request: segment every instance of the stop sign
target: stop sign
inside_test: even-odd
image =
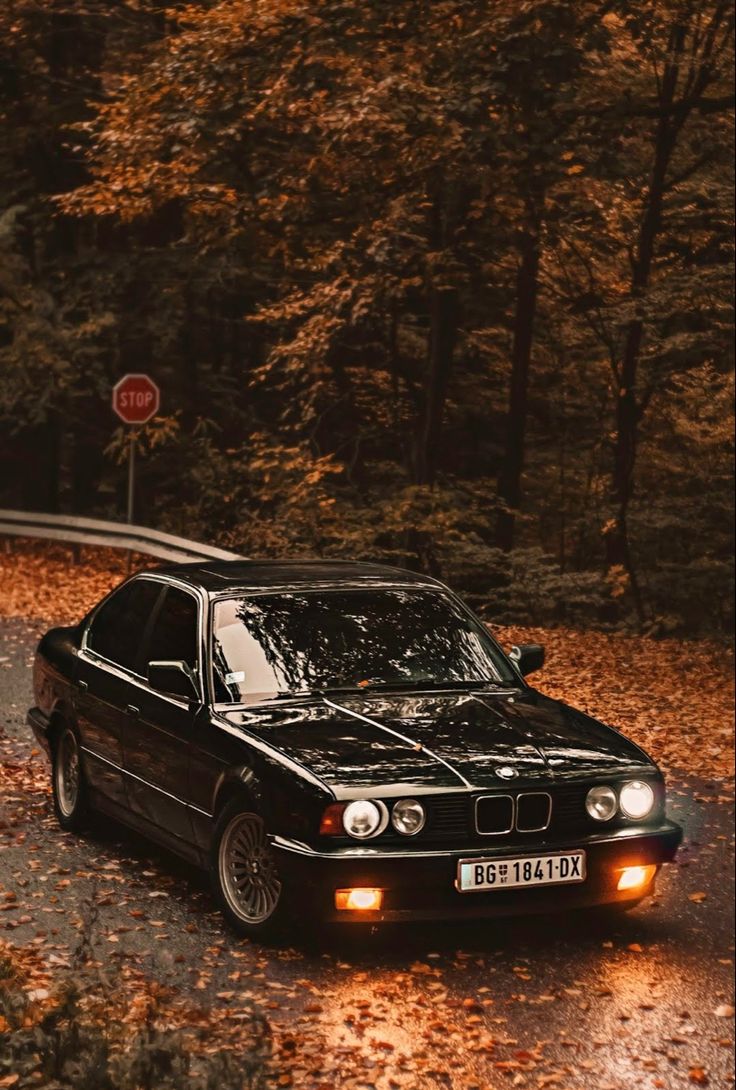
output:
[[[147,375],[140,373],[131,373],[126,375],[116,383],[113,389],[112,406],[116,414],[127,424],[144,424],[158,411],[160,404],[160,390],[154,381]]]

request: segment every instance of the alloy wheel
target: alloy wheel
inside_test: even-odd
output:
[[[261,924],[273,915],[279,903],[281,886],[262,820],[256,814],[242,813],[234,816],[225,830],[220,845],[218,864],[221,888],[231,909],[239,919],[251,924]]]
[[[71,817],[78,805],[80,786],[80,761],[77,741],[72,731],[67,729],[60,739],[55,764],[56,790],[59,807],[64,817]]]

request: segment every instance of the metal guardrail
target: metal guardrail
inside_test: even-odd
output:
[[[119,548],[162,559],[176,561],[219,560],[236,560],[245,558],[238,554],[137,525],[116,523],[108,521],[74,516],[49,514],[0,509],[0,535],[7,535],[49,539],[68,542]]]

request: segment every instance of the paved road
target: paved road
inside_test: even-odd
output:
[[[16,794],[0,827],[0,889],[18,896],[0,916],[0,937],[19,944],[35,940],[45,956],[63,962],[77,941],[80,903],[96,898],[95,952],[102,962],[134,962],[182,997],[229,1009],[233,1019],[250,996],[266,1010],[293,1086],[308,1088],[452,1088],[545,1087],[590,1090],[732,1086],[733,1018],[728,1010],[733,1001],[733,808],[712,782],[670,777],[671,812],[686,828],[679,864],[665,869],[654,900],[614,923],[583,915],[466,925],[396,926],[366,934],[349,928],[302,936],[289,947],[265,947],[233,939],[213,910],[205,881],[198,873],[115,826],[102,824],[83,840],[58,832],[43,791],[29,787],[27,801]],[[6,761],[28,762],[31,746],[24,717],[29,698],[29,666],[37,630],[21,622],[0,622],[0,724]]]

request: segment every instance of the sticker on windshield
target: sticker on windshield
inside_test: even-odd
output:
[[[236,671],[225,674],[225,683],[226,685],[242,683],[245,679],[245,671]]]

